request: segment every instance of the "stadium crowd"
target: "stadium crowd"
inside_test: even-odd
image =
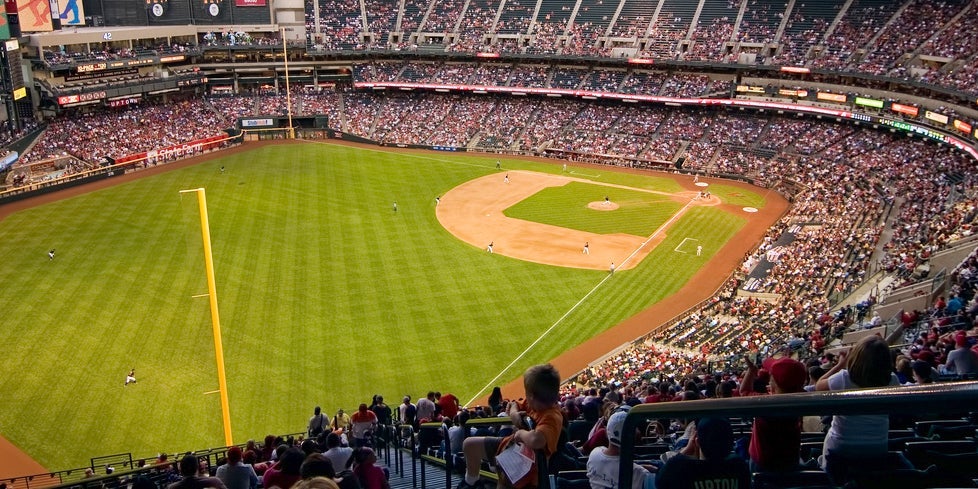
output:
[[[569,56],[609,56],[620,47],[618,55],[726,63],[732,62],[800,66],[881,75],[939,85],[978,94],[973,57],[978,41],[978,27],[967,21],[970,7],[965,1],[928,0],[916,2],[892,2],[877,0],[858,0],[843,11],[843,4],[796,4],[789,10],[783,2],[752,1],[744,5],[743,16],[736,15],[741,2],[707,2],[694,26],[692,12],[662,10],[654,19],[642,15],[640,7],[627,3],[617,16],[602,3],[583,2],[575,15],[574,2],[546,4],[534,18],[533,9],[511,2],[499,13],[497,3],[486,1],[435,3],[423,24],[416,13],[404,16],[396,26],[398,15],[385,4],[365,0],[366,28],[361,20],[360,1],[333,0],[322,3],[317,20],[307,4],[307,28],[314,32],[317,49],[420,49],[407,41],[412,32],[443,33],[433,44],[451,52],[490,52],[564,55]],[[410,5],[410,11],[423,12],[423,5]]]

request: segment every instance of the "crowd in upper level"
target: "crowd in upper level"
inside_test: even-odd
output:
[[[929,0],[898,2],[875,0],[856,0],[843,11],[844,3],[793,3],[790,11],[784,3],[735,0],[723,4],[706,0],[701,13],[661,10],[644,13],[628,0],[616,17],[615,8],[582,0],[577,10],[572,0],[558,9],[548,5],[534,19],[532,9],[518,10],[510,3],[497,19],[497,1],[435,3],[428,15],[401,19],[374,2],[365,2],[367,20],[361,19],[361,2],[354,0],[329,0],[320,9],[318,20],[307,11],[307,28],[318,49],[421,49],[410,42],[413,33],[439,33],[439,37],[429,38],[424,47],[454,52],[498,52],[548,55],[641,57],[695,61],[755,63],[854,71],[937,84],[978,94],[973,59],[978,50],[978,27],[967,21],[973,14],[974,5],[963,0]],[[428,3],[423,1],[414,7],[423,12]]]

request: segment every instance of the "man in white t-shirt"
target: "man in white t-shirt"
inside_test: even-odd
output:
[[[615,413],[610,417],[606,428],[609,440],[609,447],[597,447],[590,453],[587,463],[587,477],[593,489],[618,489],[618,482],[620,462],[620,445],[622,437],[622,430],[627,413],[623,411]],[[631,489],[643,489],[646,483],[646,479],[654,478],[654,474],[641,465],[633,464],[633,469]]]

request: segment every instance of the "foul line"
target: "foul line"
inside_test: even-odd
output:
[[[490,388],[537,344],[541,341],[565,319],[573,312],[600,287],[611,278],[615,274],[609,273],[575,304],[559,318],[498,374],[481,389],[476,394],[473,398],[463,405],[467,406],[476,400],[479,396]],[[621,262],[622,265],[633,259],[638,252],[668,227],[673,222],[681,216],[692,204],[694,200],[691,200],[686,204],[668,220],[657,229],[629,255]]]

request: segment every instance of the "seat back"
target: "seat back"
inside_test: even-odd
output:
[[[776,489],[822,487],[833,487],[832,481],[826,473],[820,470],[802,470],[800,471],[776,472],[757,472],[752,475],[752,485],[753,489]]]

